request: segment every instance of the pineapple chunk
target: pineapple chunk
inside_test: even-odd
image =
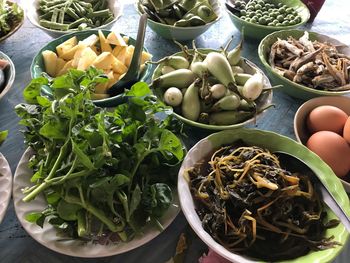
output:
[[[122,37],[126,44],[128,44],[129,40],[129,37],[128,36],[124,36]]]
[[[111,69],[112,67],[112,65],[115,61],[115,57],[111,54],[113,53],[107,52],[103,52],[94,60],[93,64],[96,68],[103,69]]]
[[[65,60],[61,58],[57,58],[55,73],[55,76],[58,76],[58,73],[62,70],[66,63],[66,61]]]
[[[127,72],[128,68],[128,67],[125,66],[122,62],[117,59],[115,59],[115,60],[112,64],[112,68],[115,73],[122,74],[126,72]]]
[[[126,57],[127,53],[127,48],[125,47],[123,47],[123,50],[122,48],[116,57],[121,63],[125,64]]]
[[[58,72],[57,76],[60,76],[66,73],[67,73],[68,70],[74,67],[72,66],[73,60],[71,60],[67,62],[66,63],[62,69]]]
[[[106,39],[108,43],[113,45],[120,46],[127,46],[126,42],[124,40],[120,34],[118,33],[112,32],[108,34],[107,39]]]
[[[118,46],[114,47],[114,48],[112,52],[112,53],[116,58],[122,50],[126,48],[125,46]]]
[[[149,53],[145,51],[143,51],[142,54],[141,60],[141,64],[145,63],[146,61],[150,61],[152,57],[153,56]]]
[[[131,62],[135,47],[133,45],[129,45],[127,48],[125,59],[124,64],[128,67],[129,67]]]
[[[64,53],[62,54],[61,58],[64,59],[68,61],[74,58],[75,53],[80,49],[84,49],[86,46],[85,44],[81,43],[79,43],[79,44],[73,47]]]
[[[96,53],[89,47],[88,47],[84,49],[81,54],[81,58],[79,60],[77,68],[79,70],[85,70],[94,62],[97,57]]]
[[[71,38],[62,43],[56,47],[56,51],[59,57],[61,57],[63,54],[76,45],[77,45],[77,37],[75,36]]]
[[[112,74],[112,75],[108,82],[107,88],[109,89],[109,88],[119,80],[121,74],[113,73]],[[108,76],[110,77],[109,74]]]
[[[100,30],[98,31],[99,35],[101,50],[103,52],[112,52],[112,48],[111,47],[107,41],[102,31]]]
[[[95,46],[99,39],[99,37],[95,34],[93,34],[81,41],[78,42],[81,43],[82,43],[88,47],[90,47]]]
[[[79,64],[79,60],[81,59],[83,51],[85,50],[85,48],[81,48],[77,50],[74,55],[72,63],[72,67],[77,68],[78,64]]]
[[[48,50],[46,50],[42,52],[43,60],[44,60],[45,70],[50,76],[54,77],[56,73],[57,56],[55,52]]]

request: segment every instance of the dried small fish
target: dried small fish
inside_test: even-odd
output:
[[[296,39],[290,36],[286,40],[278,39],[271,47],[269,58],[269,62],[272,68],[279,74],[297,83],[313,88],[336,91],[350,89],[350,56],[338,52],[337,46],[326,42],[312,41],[309,38],[309,33],[305,32],[303,36],[298,39]],[[345,50],[340,47],[339,46],[339,50]]]

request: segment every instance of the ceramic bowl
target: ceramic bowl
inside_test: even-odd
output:
[[[42,54],[43,50],[50,50],[56,52],[56,47],[60,44],[64,42],[71,37],[76,36],[78,40],[82,40],[93,34],[98,35],[98,30],[90,30],[84,31],[76,32],[64,35],[50,42],[43,47],[37,54],[34,58],[30,67],[31,77],[36,78],[40,76],[45,70]],[[113,107],[123,102],[123,96],[121,95],[111,97],[103,99],[95,100],[93,101],[97,106],[106,107]],[[151,73],[151,65],[147,64],[141,75],[139,81],[146,81]],[[129,37],[129,44],[135,45],[135,39]],[[106,30],[102,30],[102,31],[106,37],[111,31]],[[149,52],[145,47],[143,51]]]
[[[179,119],[188,125],[202,129],[211,130],[221,130],[232,129],[244,126],[255,122],[266,110],[259,113],[254,117],[239,123],[228,125],[214,125],[206,124],[190,120],[182,116],[181,114],[177,113],[176,108],[173,114]],[[255,64],[250,61],[246,59],[242,58],[238,65],[244,69],[246,73],[253,74],[258,71],[263,75],[264,79],[264,87],[268,88],[271,87],[270,81],[266,76]],[[270,90],[263,93],[256,101],[257,107],[261,109],[266,107],[272,103],[273,92]],[[153,73],[152,80],[156,79],[157,77],[161,76],[161,69],[164,64],[160,63],[156,68]],[[155,94],[160,100],[164,102],[164,97],[163,97],[165,90],[161,89],[153,89]],[[219,51],[211,49],[197,49],[202,53],[208,53],[212,51]],[[184,56],[183,52],[179,52],[172,55],[172,56],[177,55]],[[194,51],[189,50],[190,53]]]
[[[286,5],[295,9],[301,17],[301,22],[294,25],[286,26],[273,26],[261,25],[256,23],[248,22],[242,19],[238,16],[226,8],[226,10],[232,22],[239,31],[243,33],[244,37],[252,38],[255,39],[260,40],[270,33],[281,30],[293,29],[303,25],[307,22],[310,16],[310,13],[307,7],[299,0],[270,0],[269,2],[276,4],[278,3],[282,3]],[[228,2],[235,2],[232,0],[225,0]]]
[[[283,85],[282,91],[293,97],[295,97],[303,100],[307,100],[315,97],[324,96],[338,96],[343,95],[350,94],[350,90],[342,91],[330,91],[318,90],[301,85],[294,82],[282,76],[272,69],[268,62],[271,46],[276,42],[278,38],[283,39],[287,39],[287,37],[291,36],[295,38],[299,38],[304,35],[304,30],[284,30],[270,34],[263,39],[260,43],[258,49],[259,57],[272,81]],[[309,32],[309,37],[311,41],[317,40],[321,42],[327,42],[338,46],[338,51],[345,54],[349,56],[350,54],[350,47],[344,44],[337,40],[321,34],[313,32]]]
[[[203,139],[190,149],[183,162],[179,172],[178,181],[178,191],[182,210],[187,220],[194,231],[211,249],[231,262],[244,263],[262,262],[261,260],[257,260],[240,254],[231,252],[223,246],[215,241],[211,235],[205,231],[198,215],[196,209],[190,190],[187,171],[197,163],[202,161],[217,149],[223,145],[227,145],[242,139],[245,144],[252,146],[254,145],[266,148],[273,152],[278,150],[293,154],[306,162],[314,170],[316,174],[330,190],[345,211],[350,211],[349,199],[340,181],[328,166],[316,155],[302,145],[291,139],[275,133],[266,131],[242,128],[242,129],[222,131],[211,135]],[[340,223],[337,227],[326,230],[325,236],[334,236],[336,241],[340,242],[343,245],[320,251],[314,251],[292,260],[278,261],[285,263],[303,263],[316,262],[320,263],[331,262],[341,251],[344,248],[349,235],[344,226]],[[335,214],[326,206],[328,219],[336,219]]]
[[[0,87],[0,100],[4,97],[6,93],[10,90],[13,85],[13,83],[15,79],[15,68],[14,64],[10,58],[7,55],[0,51],[0,59],[8,60],[9,64],[4,70],[5,78],[5,82],[3,88]]]
[[[294,117],[294,132],[296,137],[299,142],[306,146],[307,139],[312,135],[308,131],[306,125],[306,121],[307,117],[311,111],[315,108],[319,106],[326,105],[334,106],[344,111],[350,116],[350,97],[338,96],[340,97],[328,96],[320,97],[312,99],[306,102],[300,106],[296,113]],[[342,181],[344,187],[347,192],[350,193],[350,172]]]
[[[25,16],[24,11],[21,6],[18,7],[22,10],[23,14],[21,21],[20,20],[17,24],[16,23],[13,27],[6,35],[0,37],[0,42],[4,41],[6,39],[16,32],[23,24],[24,22],[24,18]],[[8,3],[6,4],[12,5],[13,2],[9,1],[5,1]]]
[[[65,31],[55,30],[47,28],[44,27],[40,25],[39,20],[37,9],[39,5],[39,0],[28,0],[28,3],[26,3],[26,13],[29,20],[33,25],[41,29],[50,36],[54,38],[56,38],[67,33],[73,32],[75,32],[71,30]],[[93,28],[96,29],[111,29],[113,25],[119,18],[122,14],[123,10],[123,1],[121,0],[108,0],[109,8],[113,13],[114,15],[114,19],[110,22],[106,24],[99,27]]]
[[[202,34],[206,31],[221,18],[222,14],[221,8],[219,0],[209,0],[214,10],[218,17],[217,19],[211,22],[201,26],[183,27],[177,27],[156,22],[150,19],[147,20],[148,26],[156,33],[166,39],[181,41],[192,40],[196,38]],[[142,14],[139,8],[136,1],[135,7],[140,15]]]

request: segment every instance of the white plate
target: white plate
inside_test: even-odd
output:
[[[44,227],[42,228],[25,220],[25,215],[32,212],[42,211],[46,206],[43,196],[39,196],[30,202],[26,203],[22,201],[23,196],[21,189],[22,189],[30,185],[30,178],[32,175],[32,171],[28,167],[28,161],[33,152],[27,149],[23,155],[19,163],[15,173],[13,187],[13,195],[15,210],[16,214],[24,229],[37,241],[48,248],[60,253],[72,256],[90,258],[103,257],[115,255],[134,249],[148,242],[160,234],[159,230],[155,227],[151,226],[147,227],[144,231],[144,235],[140,237],[135,238],[129,242],[109,245],[102,245],[89,243],[85,243],[76,240],[62,241],[61,238],[56,236],[56,229],[45,221]],[[175,196],[174,205],[171,206],[168,211],[160,221],[165,229],[174,220],[180,210],[178,202],[178,197],[175,190],[173,192]]]
[[[12,174],[8,163],[4,156],[0,153],[0,223],[1,223],[3,219],[8,205],[10,200],[11,195],[12,183]]]

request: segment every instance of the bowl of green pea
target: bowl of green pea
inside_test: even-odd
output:
[[[238,30],[242,32],[245,37],[257,39],[259,40],[271,33],[276,31],[296,28],[305,24],[309,20],[310,14],[309,9],[299,0],[226,0],[226,9],[232,22]]]
[[[33,25],[41,29],[51,37],[56,38],[67,33],[92,29],[110,29],[122,14],[123,6],[122,0],[73,0],[69,1],[63,0],[29,0],[26,5],[26,13],[29,20]]]

